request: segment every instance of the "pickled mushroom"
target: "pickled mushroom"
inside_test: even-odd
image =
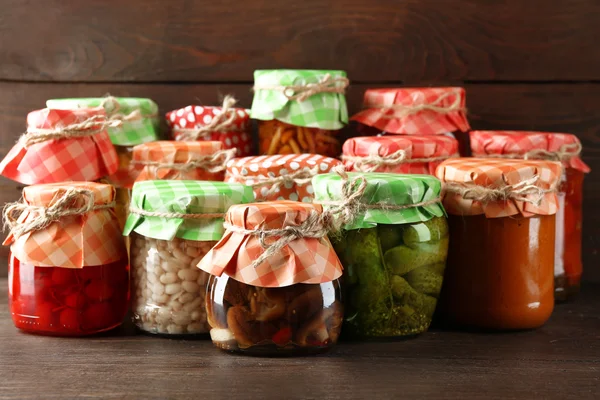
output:
[[[259,287],[254,292],[250,300],[250,309],[256,321],[271,321],[280,318],[285,312],[286,308],[284,292],[276,292],[273,290],[268,291],[267,289]]]
[[[339,328],[342,322],[343,317],[341,304],[338,302],[334,302],[331,307],[322,310],[312,319],[301,327],[298,331],[296,337],[296,341],[300,346],[315,345],[324,345],[330,342],[335,342],[340,329]]]
[[[274,325],[259,323],[255,321],[251,312],[244,306],[235,306],[230,308],[227,313],[227,321],[229,329],[231,330],[240,348],[246,348],[261,342],[270,338],[277,330]]]
[[[288,318],[289,321],[303,321],[309,319],[319,311],[323,309],[323,294],[319,286],[312,286],[300,294],[293,298],[293,299],[289,304],[287,308]]]

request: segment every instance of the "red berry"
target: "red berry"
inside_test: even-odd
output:
[[[68,309],[64,309],[60,314],[60,325],[62,329],[67,330],[73,332],[79,332],[79,313],[75,310],[66,308]]]
[[[84,313],[83,318],[84,330],[103,330],[112,327],[116,323],[114,315],[109,303],[106,302],[102,303],[98,303],[90,305]]]
[[[61,285],[61,286],[73,284],[78,283],[76,278],[75,273],[72,269],[65,268],[55,267],[52,273],[52,281],[57,285]]]
[[[85,295],[83,293],[79,292],[75,292],[68,295],[64,298],[64,305],[65,305],[70,308],[81,311],[85,307],[86,299]]]
[[[82,279],[86,281],[97,280],[101,280],[107,276],[105,276],[106,272],[105,268],[102,264],[98,266],[89,266],[85,267],[78,271]]]
[[[46,302],[37,305],[35,314],[38,317],[37,322],[38,327],[44,329],[56,329],[56,323],[55,325],[56,317],[56,313],[60,307],[58,304],[51,302]]]
[[[284,346],[290,342],[292,334],[291,328],[289,327],[285,327],[281,329],[278,332],[273,335],[272,340],[276,345],[280,346]]]
[[[85,289],[85,293],[87,297],[93,301],[98,302],[105,301],[111,298],[114,292],[114,289],[109,282],[102,280],[94,280],[87,285]]]

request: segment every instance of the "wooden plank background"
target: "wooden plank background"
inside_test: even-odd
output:
[[[600,2],[593,0],[531,0],[524,2],[517,0],[303,0],[254,1],[130,0],[125,7],[101,0],[47,0],[0,0],[0,152],[4,155],[24,129],[26,112],[43,106],[47,98],[106,95],[151,97],[164,111],[194,103],[213,104],[228,92],[236,95],[243,107],[251,104],[252,71],[259,68],[318,68],[345,69],[353,83],[348,93],[350,113],[358,111],[365,88],[456,84],[466,86],[470,123],[476,129],[523,129],[573,132],[581,138],[584,146],[583,158],[595,170],[587,178],[585,189],[584,254],[586,280],[599,281],[600,211],[596,205],[600,203],[600,97]],[[16,184],[2,177],[0,181],[0,202],[12,201],[20,197]],[[7,250],[2,248],[0,258],[4,261]],[[0,263],[0,277],[7,269]]]

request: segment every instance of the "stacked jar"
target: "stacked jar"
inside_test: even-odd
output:
[[[11,253],[9,257],[9,305],[15,327],[25,331],[48,335],[71,336],[84,336],[112,329],[120,325],[127,311],[129,295],[129,270],[126,250],[114,210],[115,189],[110,185],[87,182],[64,183],[32,185],[23,189],[23,203],[8,204],[5,208],[4,216],[10,232],[3,245],[11,244]]]
[[[342,274],[342,267],[327,237],[327,230],[321,214],[321,207],[313,204],[288,201],[277,201],[232,206],[227,213],[225,225],[227,229],[222,239],[199,264],[200,269],[211,274],[208,285],[206,305],[213,343],[223,350],[252,354],[275,355],[305,354],[323,352],[335,345],[340,333],[343,316],[339,278]]]
[[[104,109],[108,120],[120,123],[116,126],[106,128],[110,139],[115,148],[118,159],[117,171],[106,178],[106,182],[116,186],[116,212],[122,227],[125,222],[130,196],[130,190],[136,178],[136,171],[131,164],[133,146],[144,143],[158,140],[158,105],[150,99],[142,98],[132,98],[108,96],[103,98],[86,98],[52,99],[46,102],[47,107],[60,109],[93,108],[100,107]]]
[[[327,212],[340,221],[333,226],[341,225],[341,232],[332,235],[333,245],[345,269],[344,280],[346,296],[346,316],[344,332],[352,336],[362,338],[407,337],[425,332],[431,323],[442,285],[448,247],[448,229],[445,212],[440,202],[441,182],[430,175],[411,175],[376,173],[339,173],[318,175],[313,178],[316,203],[323,204]]]
[[[443,204],[449,215],[450,236],[452,240],[440,305],[440,316],[449,323],[463,326],[496,330],[531,329],[543,325],[551,315],[554,305],[553,280],[555,232],[555,217],[558,207],[556,193],[562,169],[561,163],[549,161],[471,158],[456,158],[444,162],[437,168],[436,175],[444,184]]]
[[[166,113],[166,121],[171,130],[173,139],[177,141],[220,141],[225,149],[237,149],[237,155],[241,157],[253,155],[253,148],[251,126],[248,110],[241,108],[234,108],[236,101],[232,96],[226,96],[221,107],[192,105]]]
[[[312,70],[257,70],[254,74],[254,97],[251,110],[251,117],[258,120],[259,144],[259,154],[265,155],[310,153],[336,157],[340,154],[341,146],[338,132],[347,124],[348,118],[346,102],[344,94],[349,82],[344,71]]]
[[[560,300],[566,300],[578,292],[583,268],[581,255],[582,241],[582,224],[583,182],[584,174],[589,172],[590,168],[581,160],[580,155],[582,148],[581,144],[577,137],[571,134],[521,131],[474,131],[470,133],[472,152],[474,156],[508,159],[538,159],[560,161],[564,166],[558,190],[558,208],[556,216],[556,239],[554,263],[555,287],[555,299]]]
[[[149,333],[172,335],[195,335],[208,333],[205,305],[205,297],[208,274],[195,267],[223,235],[223,219],[225,211],[233,204],[246,203],[253,200],[252,189],[243,185],[218,182],[196,181],[145,181],[134,184],[129,216],[123,234],[131,237],[132,291],[132,307],[135,324],[142,330]]]
[[[335,167],[342,164],[339,160],[329,157],[311,154],[280,155],[248,157],[232,159],[228,164],[225,179],[229,182],[236,182],[253,187],[256,201],[293,200],[291,201],[313,202],[314,192],[311,181],[315,175],[329,172]]]
[[[450,135],[458,139],[460,155],[468,155],[469,149],[467,132],[470,128],[466,116],[466,100],[465,90],[460,87],[434,87],[430,88],[398,88],[370,89],[365,92],[363,105],[364,109],[350,119],[358,123],[357,127],[358,133],[366,136],[399,134],[404,135]]]

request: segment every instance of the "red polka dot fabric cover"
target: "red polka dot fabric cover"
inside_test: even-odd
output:
[[[343,164],[339,160],[321,155],[309,154],[293,154],[289,155],[258,156],[232,159],[228,164],[224,181],[241,183],[253,187],[256,200],[261,201],[287,200],[307,202],[313,202],[314,192],[311,182],[312,176],[330,172],[335,166]]]
[[[166,114],[167,123],[171,130],[173,139],[180,141],[191,140],[186,136],[201,128],[209,124],[222,112],[222,107],[212,106],[208,106],[190,105],[183,108],[171,111]],[[229,128],[207,133],[199,136],[198,140],[206,140],[219,141],[223,143],[223,149],[237,148],[237,156],[248,156],[253,154],[253,146],[251,134],[251,124],[248,110],[240,108],[233,108],[230,112],[235,112],[236,116]]]

